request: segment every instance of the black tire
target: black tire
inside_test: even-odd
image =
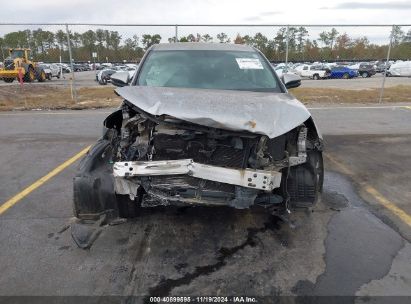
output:
[[[23,77],[23,81],[26,82],[33,82],[36,78],[36,73],[33,67],[31,66],[30,65],[27,69],[27,71]]]
[[[52,75],[51,74],[47,74],[47,78],[46,76],[47,80],[52,80]]]
[[[56,77],[58,79],[60,79],[60,73],[58,73]]]
[[[38,81],[39,82],[45,82],[47,78],[47,76],[43,69],[39,68],[37,68],[36,71],[36,78]]]
[[[364,79],[365,78],[369,77],[368,73],[366,72],[362,72],[361,75]]]
[[[7,83],[12,83],[14,80],[14,78],[4,78],[3,80]]]
[[[308,153],[309,161],[312,165],[313,163],[314,168],[317,178],[318,187],[317,192],[321,193],[323,189],[324,175],[324,168],[322,152],[316,151],[311,151]]]
[[[320,78],[318,74],[314,74],[313,77],[314,80],[319,80]]]
[[[344,79],[349,79],[350,77],[348,73],[344,73],[342,77]]]
[[[106,78],[102,78],[101,80],[100,78],[99,84],[102,85],[107,85],[107,79]]]

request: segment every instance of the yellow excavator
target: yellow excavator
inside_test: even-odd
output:
[[[36,79],[40,82],[44,82],[46,79],[46,74],[42,68],[36,63],[30,60],[30,49],[24,48],[17,48],[13,49],[9,49],[9,55],[4,61],[4,67],[0,71],[0,79],[2,79],[6,82],[10,83],[17,79],[18,81],[21,76],[24,82],[32,82],[36,80]]]

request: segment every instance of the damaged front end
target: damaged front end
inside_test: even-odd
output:
[[[75,178],[75,206],[76,216],[95,214],[109,210],[122,217],[130,217],[135,215],[139,207],[149,207],[163,205],[222,205],[242,209],[256,204],[283,210],[293,207],[310,207],[317,201],[322,185],[323,174],[322,153],[322,141],[311,118],[286,133],[273,138],[264,135],[241,130],[237,131],[215,128],[188,122],[169,115],[152,115],[125,101],[120,109],[109,116],[105,122],[106,131],[104,137],[100,142],[101,147],[88,162],[96,162],[96,157],[105,164],[105,169],[100,169],[99,182],[93,181],[88,192],[84,187],[85,171]],[[93,204],[84,201],[80,194],[76,196],[76,182],[90,195],[98,193],[97,198],[92,198]],[[98,186],[112,182],[105,197]],[[102,202],[101,199],[109,199],[112,203]],[[89,169],[95,170],[97,166],[90,165]]]

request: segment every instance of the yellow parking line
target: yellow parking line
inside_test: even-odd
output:
[[[409,215],[403,210],[391,202],[386,198],[377,190],[374,187],[367,185],[364,190],[374,197],[379,203],[396,215],[404,222],[410,226],[411,226],[411,216]]]
[[[0,215],[2,214],[14,205],[33,191],[61,172],[69,166],[75,162],[88,152],[91,146],[89,146],[84,149],[72,157],[61,164],[44,176],[39,179],[29,186],[11,198],[7,201],[0,205]]]
[[[372,196],[378,202],[384,207],[394,214],[407,225],[411,227],[411,216],[392,202],[385,197],[376,189],[372,186],[364,182],[359,180],[355,176],[354,172],[347,167],[339,161],[329,154],[328,153],[324,155],[343,173],[350,176],[356,183],[362,186],[363,190]]]
[[[411,106],[405,106],[403,107],[411,110]]]

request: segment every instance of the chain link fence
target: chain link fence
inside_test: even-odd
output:
[[[181,42],[206,42],[248,44],[257,48],[268,58],[279,76],[285,73],[295,73],[302,77],[302,85],[291,92],[304,102],[324,102],[328,103],[351,102],[396,102],[411,101],[411,25],[226,25],[210,25],[96,24],[0,24],[0,50],[1,62],[0,67],[3,71],[11,68],[7,63],[24,54],[19,54],[16,50],[30,48],[31,52],[25,60],[41,65],[47,73],[45,80],[39,79],[39,74],[33,79],[18,74],[11,82],[11,74],[0,72],[0,92],[0,106],[5,103],[7,108],[32,108],[36,106],[35,96],[47,96],[49,108],[64,107],[67,102],[73,107],[84,105],[93,106],[106,106],[117,102],[112,90],[100,90],[110,86],[110,76],[114,71],[125,70],[132,75],[147,48],[156,43]],[[41,103],[38,107],[47,107]]]

